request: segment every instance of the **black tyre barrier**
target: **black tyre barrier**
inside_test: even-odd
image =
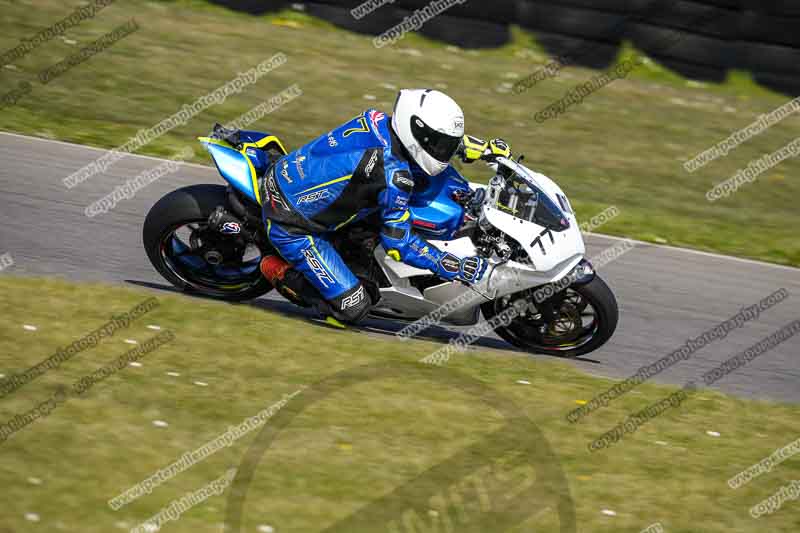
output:
[[[517,24],[534,31],[537,40],[551,56],[570,56],[570,63],[591,68],[606,68],[616,60],[621,40],[627,39],[664,66],[685,76],[712,81],[722,81],[730,68],[750,71],[756,81],[771,89],[796,95],[800,81],[800,0],[547,0],[493,0],[487,3],[473,0],[463,5],[457,5],[426,23],[419,32],[427,37],[467,48],[497,47],[506,44],[510,38],[509,24]],[[431,0],[396,0],[357,20],[349,11],[365,0],[317,0],[310,2],[243,0],[210,0],[213,4],[255,15],[261,15],[289,8],[295,3],[301,4],[307,12],[348,30],[370,35],[378,35],[399,23],[415,10],[428,6]]]
[[[738,42],[707,37],[691,33],[667,29],[647,24],[634,24],[631,30],[630,36],[631,40],[636,47],[652,57],[667,58],[723,71],[734,66],[739,50]]]
[[[258,0],[210,0],[210,2],[227,8],[233,10],[243,12],[254,15],[261,15],[282,10],[289,7],[291,3],[288,1],[278,0],[268,3]]]
[[[534,32],[537,43],[541,45],[551,57],[561,57],[566,58],[566,64],[598,69],[604,69],[613,64],[619,54],[619,45],[588,40],[545,32]]]
[[[455,5],[447,10],[447,15],[455,17],[472,19],[483,21],[489,21],[502,24],[509,24],[514,22],[517,18],[517,12],[518,0],[492,0],[491,2],[471,0],[463,4]],[[395,0],[393,5],[397,8],[405,9],[411,11],[424,8],[430,4],[431,0]]]
[[[763,72],[753,72],[752,77],[758,84],[776,91],[795,97],[800,96],[800,76],[788,76],[784,74]]]
[[[425,24],[419,32],[429,38],[446,42],[464,48],[491,48],[503,46],[511,40],[510,26],[494,22],[446,15],[442,15],[433,19]]]
[[[341,7],[345,7],[351,9],[362,4],[364,0],[314,0],[311,2],[302,2],[308,4],[324,4]],[[390,7],[392,5],[387,3],[386,7]]]
[[[742,43],[742,49],[745,55],[741,61],[741,66],[755,72],[768,72],[787,75],[795,75],[800,82],[800,48],[795,48],[771,44],[753,43]]]
[[[713,6],[725,8],[732,10],[741,10],[741,0],[692,0],[696,3],[705,5],[709,6]]]
[[[642,22],[661,27],[675,29],[721,39],[736,39],[739,31],[739,19],[740,15],[737,11],[685,1],[676,1],[669,4],[668,8],[657,10],[647,10],[637,14],[635,22]]]
[[[555,3],[565,6],[581,7],[605,12],[627,14],[631,12],[631,2],[628,0],[555,0]],[[519,3],[539,3],[531,0],[519,0]]]
[[[305,11],[309,14],[323,19],[341,28],[363,34],[378,35],[404,20],[402,14],[389,6],[383,7],[360,19],[353,18],[351,11],[352,7],[348,6],[335,5],[331,2],[314,2],[305,4]]]
[[[796,0],[741,0],[741,5],[742,9],[762,12],[778,16],[800,17],[800,3]]]
[[[669,57],[665,57],[653,56],[653,60],[663,67],[692,80],[699,80],[708,82],[719,83],[724,82],[728,74],[726,69],[684,61]]]
[[[489,3],[470,1],[463,4],[456,4],[449,8],[443,16],[450,16],[485,21],[491,21],[503,24],[508,24],[516,18],[517,4],[518,0],[495,0]],[[418,9],[422,9],[430,5],[431,0],[395,0],[361,17],[365,20],[379,15],[383,12],[397,10],[405,16]],[[325,4],[331,6],[347,8],[348,11],[362,4],[365,0],[314,0],[308,4]]]
[[[425,22],[419,33],[431,39],[466,48],[480,48],[499,47],[509,43],[511,36],[509,26],[494,23],[452,16],[448,11]],[[414,11],[400,9],[387,5],[359,19],[353,17],[351,11],[352,7],[343,7],[325,3],[314,2],[305,4],[306,12],[347,30],[370,35],[379,35],[400,23]]]
[[[779,16],[753,11],[746,11],[740,14],[739,38],[744,41],[783,45],[795,48],[800,48],[800,16],[796,17]]]
[[[518,22],[525,28],[589,40],[611,43],[620,43],[626,23],[626,17],[616,13],[612,13],[577,7],[565,7],[560,5],[536,2],[538,3],[524,3],[520,5]]]

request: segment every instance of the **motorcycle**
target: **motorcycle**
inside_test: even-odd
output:
[[[467,182],[455,170],[436,180],[416,179],[409,205],[413,228],[432,245],[461,257],[480,255],[491,263],[481,282],[470,286],[458,281],[448,282],[428,272],[389,258],[378,237],[379,221],[366,219],[331,234],[332,243],[355,274],[374,288],[380,298],[369,314],[375,318],[409,322],[440,314],[443,323],[461,326],[477,325],[481,314],[490,321],[513,308],[520,310],[498,324],[494,332],[514,346],[529,352],[574,357],[596,350],[611,338],[618,322],[618,307],[613,293],[585,258],[585,247],[575,214],[564,192],[550,179],[509,158],[499,157],[487,161],[495,174],[486,185]],[[150,209],[143,227],[143,244],[153,266],[169,283],[188,292],[231,301],[247,301],[274,289],[258,268],[262,257],[277,254],[266,235],[260,203],[269,193],[263,180],[268,169],[288,153],[276,135],[252,131],[231,132],[217,125],[210,136],[198,138],[210,154],[227,185],[191,185],[166,194]],[[309,305],[295,298],[293,304]]]

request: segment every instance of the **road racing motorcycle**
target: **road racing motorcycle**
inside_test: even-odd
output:
[[[459,281],[448,282],[430,273],[391,259],[379,243],[379,221],[367,219],[333,233],[331,241],[353,272],[381,296],[369,314],[374,318],[409,322],[432,316],[449,325],[468,326],[479,323],[481,312],[485,319],[512,317],[497,323],[495,333],[512,345],[528,352],[573,357],[594,351],[610,339],[618,322],[618,307],[613,293],[585,258],[585,245],[574,213],[564,192],[550,179],[509,158],[499,157],[488,162],[495,175],[485,184],[470,183],[457,176],[434,180],[416,180],[409,206],[415,232],[436,247],[460,257],[480,255],[491,263],[480,283],[469,286]],[[235,144],[230,141],[229,132],[217,124],[209,137],[199,137],[228,185],[197,184],[178,189],[162,197],[149,211],[143,227],[143,244],[153,266],[169,283],[188,292],[231,301],[244,301],[256,298],[274,289],[258,268],[262,257],[277,254],[268,239],[261,214],[260,181],[271,165],[288,153],[279,138],[267,133],[241,130]],[[293,303],[308,306],[304,301],[292,297]],[[513,306],[520,312],[502,314]]]

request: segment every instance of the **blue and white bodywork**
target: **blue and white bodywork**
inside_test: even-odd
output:
[[[286,151],[278,138],[270,134],[252,131],[240,131],[239,135],[242,142],[242,147],[239,151],[229,143],[223,140],[206,137],[197,138],[210,153],[218,170],[224,179],[240,192],[253,201],[260,205],[261,201],[258,183],[258,178],[268,169],[269,161],[265,149],[273,148],[285,155]]]

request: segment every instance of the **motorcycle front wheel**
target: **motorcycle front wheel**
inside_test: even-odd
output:
[[[495,332],[503,339],[516,347],[530,352],[571,358],[586,354],[599,348],[612,337],[618,322],[618,307],[613,292],[601,278],[595,275],[592,281],[584,284],[576,284],[568,287],[544,302],[537,304],[534,299],[535,291],[531,289],[502,297],[481,306],[485,319],[490,320],[507,310],[513,305],[524,310],[519,315],[496,328]]]

